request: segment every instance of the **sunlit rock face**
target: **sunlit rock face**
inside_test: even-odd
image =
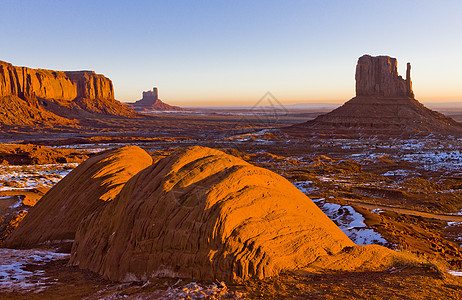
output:
[[[102,274],[106,278],[119,281],[146,280],[151,277],[161,276],[189,278],[197,280],[214,280],[239,281],[254,277],[259,278],[276,275],[283,270],[297,269],[315,261],[319,257],[335,254],[354,244],[310,199],[284,178],[268,170],[254,166],[240,159],[217,150],[201,147],[193,147],[176,152],[142,171],[129,180],[115,200],[84,220],[78,229],[72,251],[70,264]]]
[[[48,99],[73,100],[78,97],[93,99],[114,99],[114,94],[112,82],[107,78],[92,71],[69,71],[69,72],[40,69],[35,69],[24,67],[17,67],[5,62],[0,61],[0,97],[14,95],[23,98],[38,97]]]
[[[412,90],[412,85],[410,75],[410,63],[407,64],[406,80],[397,74],[397,60],[388,56],[381,56],[373,57],[369,55],[365,55],[359,58],[356,68],[356,96],[363,96],[396,97],[407,97],[414,98],[414,94]]]
[[[85,118],[101,114],[131,117],[138,115],[126,106],[114,99],[114,93],[112,81],[104,76],[91,71],[59,71],[12,66],[12,64],[0,61],[0,125],[30,125],[34,126],[67,125],[74,125],[78,123],[78,119]]]
[[[24,219],[6,240],[3,245],[10,248],[26,248],[35,247],[45,243],[53,243],[65,240],[73,240],[77,229],[82,220],[109,201],[113,200],[128,180],[138,172],[152,164],[152,157],[142,149],[136,146],[127,146],[117,149],[104,152],[85,161],[72,171],[43,196],[41,200],[31,209]]]

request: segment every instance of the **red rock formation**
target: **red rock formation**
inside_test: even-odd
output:
[[[414,98],[414,96],[411,85],[410,72],[410,63],[407,64],[406,80],[397,74],[397,59],[386,56],[381,56],[373,57],[369,55],[365,55],[358,59],[356,70],[356,96],[363,96],[396,97],[407,97]]]
[[[284,270],[301,269],[311,263],[320,270],[325,266],[332,270],[337,265],[337,270],[381,267],[393,258],[395,252],[380,246],[356,246],[314,203],[287,180],[271,171],[253,166],[242,160],[217,150],[203,147],[191,147],[177,152],[140,172],[128,181],[114,200],[82,221],[76,234],[69,264],[97,272],[108,279],[122,281],[147,280],[152,277],[179,277],[197,280],[217,280],[236,281],[273,276]],[[339,260],[350,261],[347,266],[338,264]],[[349,252],[361,252],[361,255],[348,255]]]
[[[17,67],[5,62],[0,61],[0,97],[16,95],[21,98],[30,98],[37,97],[47,99],[57,99],[71,101],[78,97],[93,99],[113,99],[114,95],[112,83],[109,79],[92,71],[71,71],[67,72],[38,69],[33,69],[25,67]]]
[[[152,91],[143,92],[143,98],[133,103],[127,103],[134,109],[140,111],[148,111],[152,110],[159,111],[183,111],[184,109],[180,107],[168,105],[158,98],[158,90],[154,87]]]
[[[327,114],[321,115],[315,119],[302,124],[298,124],[285,129],[289,133],[300,135],[309,128],[311,134],[328,134],[332,133],[351,134],[363,133],[372,134],[403,134],[407,135],[436,133],[441,134],[462,134],[462,125],[452,119],[425,107],[414,98],[410,73],[411,69],[410,63],[407,64],[406,79],[398,75],[396,59],[386,56],[373,57],[365,54],[358,61],[356,69],[356,96],[340,107]]]
[[[136,146],[126,146],[121,148],[104,152],[85,161],[66,176],[44,195],[42,199],[32,208],[24,219],[5,241],[3,246],[12,248],[21,247],[34,247],[43,243],[52,242],[59,243],[63,240],[72,240],[79,225],[83,218],[89,215],[108,201],[112,201],[129,179],[141,170],[151,165],[152,159],[148,153]]]
[[[82,110],[90,113],[109,114],[124,116],[135,116],[135,113],[114,99],[113,83],[107,78],[92,71],[72,71],[66,72],[13,66],[12,64],[0,61],[0,123],[11,125],[24,125],[43,122],[65,124],[76,123],[68,119],[78,117],[78,111]],[[52,101],[56,104],[48,107],[48,101]]]

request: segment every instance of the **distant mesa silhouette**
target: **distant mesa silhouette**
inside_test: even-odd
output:
[[[415,99],[411,79],[411,64],[407,63],[406,79],[398,75],[397,68],[397,60],[388,56],[376,56],[365,55],[359,58],[356,68],[356,96],[331,112],[319,116],[312,120],[283,129],[289,133],[296,134],[305,134],[309,129],[311,134],[355,134],[359,133],[368,134],[402,135],[427,134],[453,134],[458,135],[462,134],[462,125],[451,118],[427,108]]]
[[[130,107],[137,111],[182,111],[186,110],[177,106],[172,106],[163,102],[163,101],[158,98],[158,90],[155,86],[152,91],[144,91],[142,95],[144,96],[139,100],[133,103],[127,103]]]

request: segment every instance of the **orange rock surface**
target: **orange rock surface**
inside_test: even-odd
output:
[[[191,278],[198,280],[228,280],[239,281],[253,277],[260,278],[277,275],[280,271],[298,269],[321,260],[329,264],[338,257],[344,257],[343,249],[355,249],[355,244],[306,196],[284,178],[268,170],[254,166],[240,159],[213,149],[201,147],[193,147],[174,153],[142,171],[129,180],[116,199],[84,220],[77,231],[69,264],[100,273],[107,279],[121,281],[144,280],[159,276]],[[353,256],[349,260],[355,260],[355,267],[363,266],[370,256],[359,257]],[[388,256],[392,251],[377,245],[372,251],[379,251],[382,257]],[[352,252],[355,253],[368,252],[368,246]]]
[[[137,114],[115,99],[114,98],[113,84],[108,78],[92,71],[59,71],[12,66],[12,64],[0,61],[0,123],[7,125],[30,125],[38,123],[57,123],[63,125],[69,125],[77,123],[72,119],[83,115],[80,111],[89,113],[106,114],[122,116],[133,116]]]
[[[128,180],[141,170],[151,165],[152,159],[147,152],[136,146],[128,146],[104,152],[85,161],[76,168],[47,192],[39,202],[32,208],[24,219],[6,240],[2,246],[13,248],[22,247],[33,247],[48,242],[73,239],[76,231],[82,219],[92,213],[99,207],[103,206],[105,202],[113,200]]]

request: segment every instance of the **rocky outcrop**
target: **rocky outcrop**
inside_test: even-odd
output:
[[[17,67],[5,62],[0,61],[0,97],[15,95],[21,98],[32,98],[37,97],[47,99],[56,99],[70,101],[79,97],[91,99],[114,99],[114,95],[112,82],[107,78],[92,71],[71,71],[67,72],[39,69],[33,69],[25,67]]]
[[[197,280],[214,280],[239,281],[254,277],[259,278],[276,275],[281,271],[301,268],[327,256],[332,258],[322,260],[329,264],[345,251],[357,247],[313,202],[288,181],[275,173],[249,164],[242,160],[213,149],[201,147],[193,147],[176,152],[142,171],[129,180],[115,200],[85,219],[77,231],[69,264],[94,271],[108,279],[120,281],[147,280],[152,277],[179,277]],[[391,256],[393,251],[377,246],[382,258]],[[366,260],[356,257],[355,267],[363,266]],[[368,252],[367,245],[362,251]]]
[[[9,125],[29,125],[38,123],[67,125],[75,124],[74,118],[88,117],[91,113],[122,116],[136,116],[134,112],[114,99],[113,83],[107,78],[92,71],[72,71],[66,72],[13,66],[12,64],[0,61],[0,124]]]
[[[452,119],[425,107],[415,99],[412,88],[410,63],[407,64],[406,79],[398,75],[396,59],[386,56],[373,57],[365,54],[358,61],[356,69],[356,96],[340,107],[328,113],[302,124],[298,124],[285,129],[287,133],[299,135],[309,129],[310,134],[341,134],[354,135],[359,133],[364,134],[407,135],[422,134],[462,134],[462,125]]]
[[[357,64],[355,77],[356,81],[356,96],[363,96],[394,97],[407,97],[414,98],[411,82],[410,73],[410,63],[407,64],[406,80],[397,74],[397,59],[386,56],[381,56],[373,57],[369,55],[365,55],[360,57]]]
[[[130,178],[141,170],[151,165],[152,159],[147,152],[136,146],[127,146],[119,149],[104,152],[87,160],[81,164],[60,181],[51,189],[43,197],[29,212],[25,218],[6,240],[2,246],[13,248],[24,248],[34,247],[44,243],[65,241],[74,239],[75,233],[82,219],[104,205],[108,201],[112,201]]]
[[[143,98],[133,103],[126,104],[138,111],[153,111],[151,110],[158,111],[183,111],[184,109],[180,107],[168,105],[158,98],[158,89],[154,87],[152,91],[147,91],[143,92]]]

